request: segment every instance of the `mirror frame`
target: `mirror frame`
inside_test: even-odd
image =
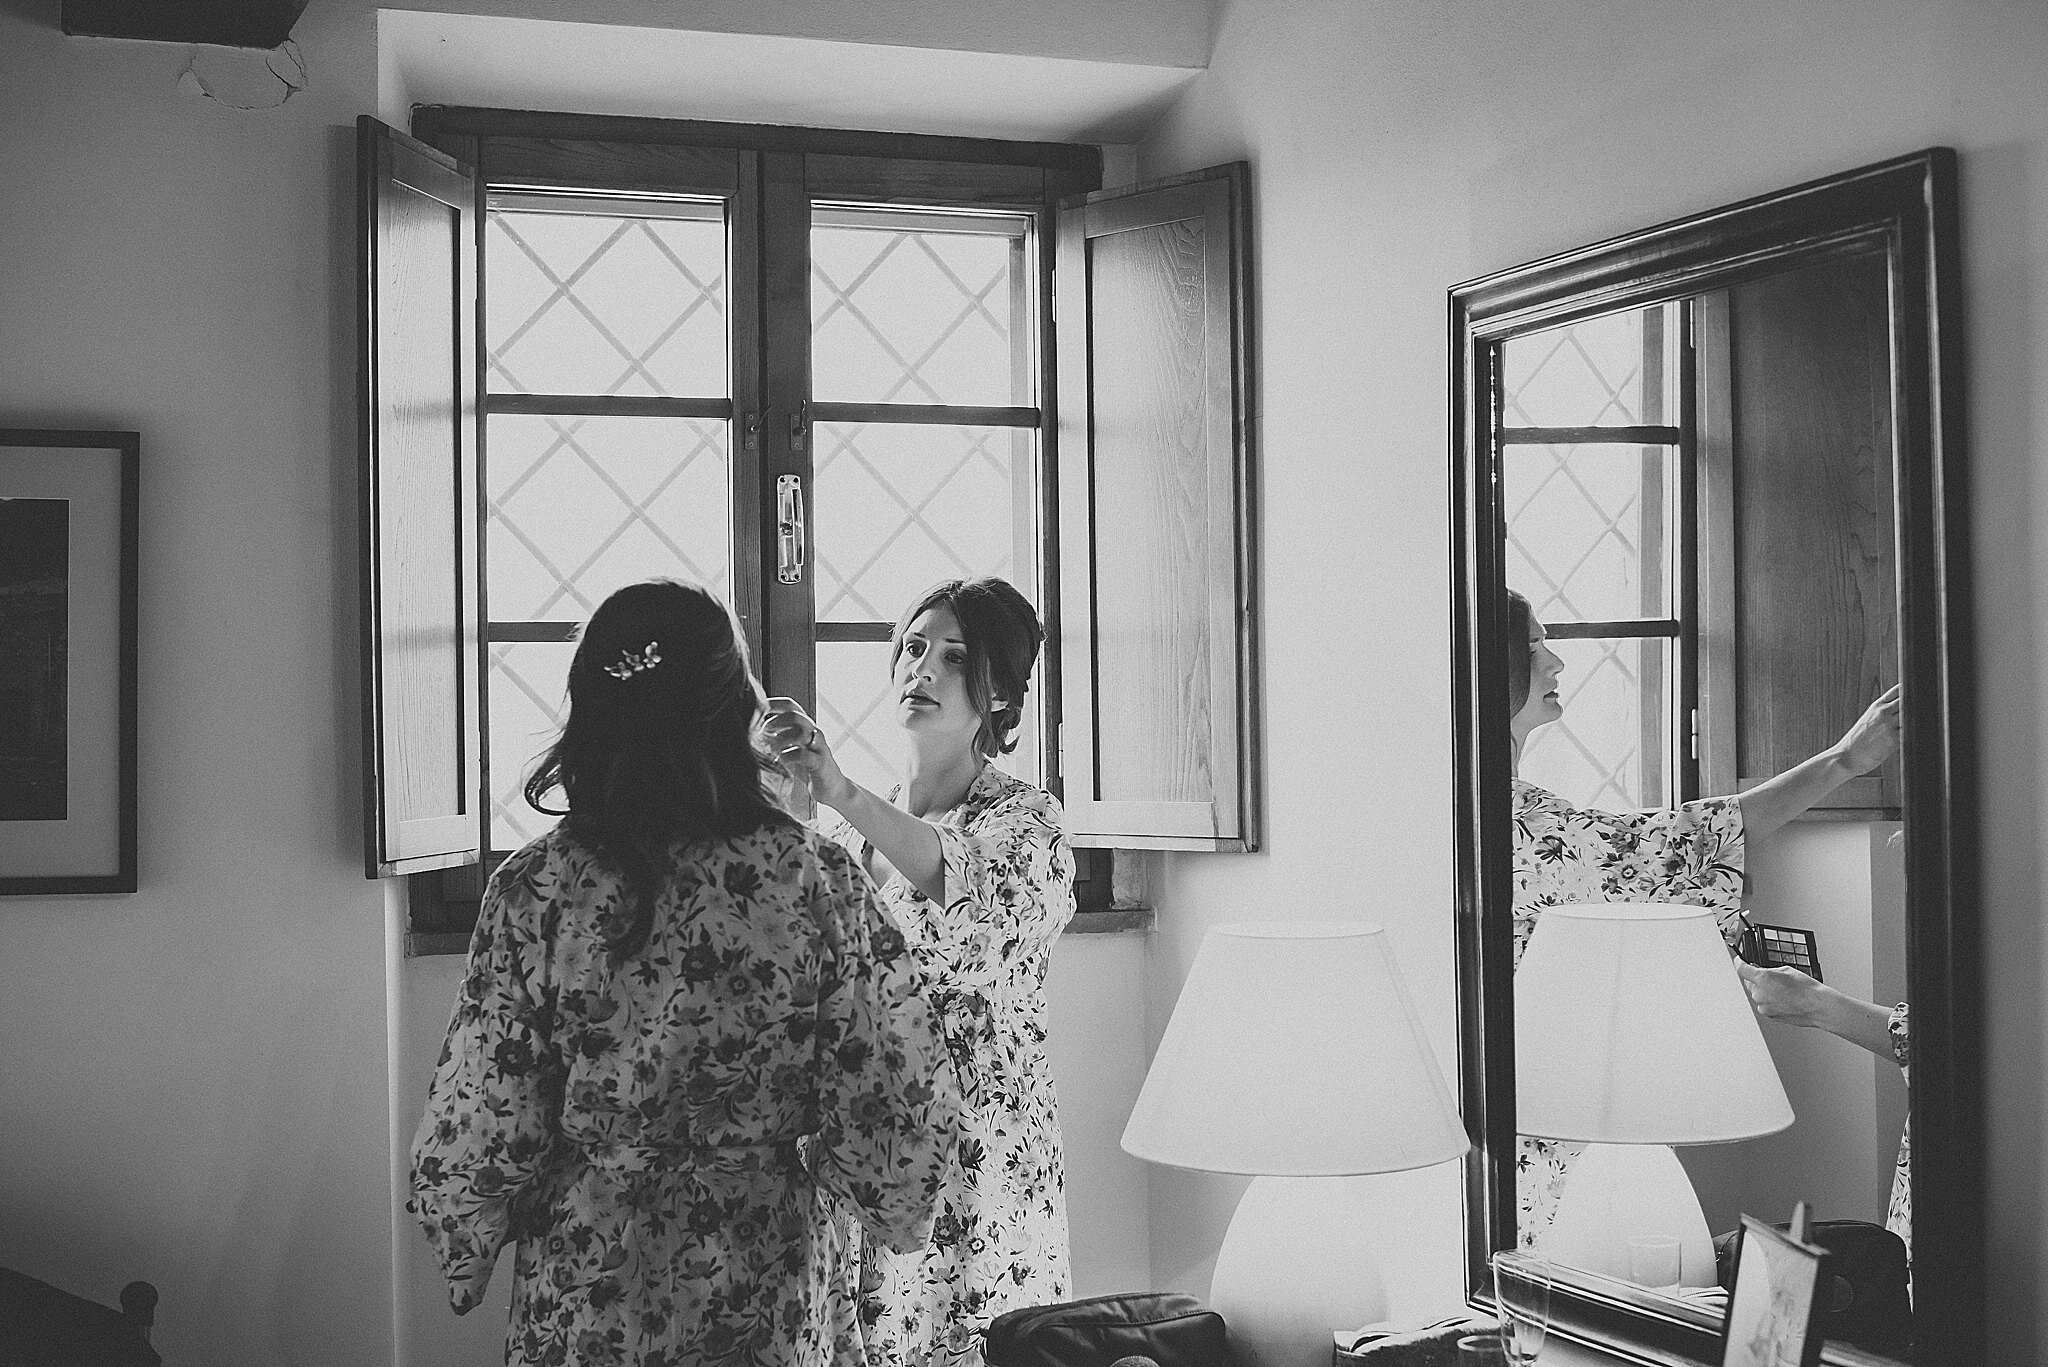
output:
[[[1906,718],[1901,749],[1913,1062],[1910,1104],[1916,1334],[1921,1359],[1971,1365],[1984,1361],[1982,1037],[1969,592],[1956,152],[1933,148],[1491,274],[1450,290],[1452,461],[1452,658],[1461,1103],[1473,1149],[1464,1162],[1469,1302],[1490,1311],[1487,1253],[1513,1244],[1515,1120],[1512,978],[1511,761],[1506,744],[1480,745],[1480,739],[1508,735],[1504,512],[1499,452],[1491,443],[1502,341],[1594,315],[1669,301],[1846,253],[1882,250],[1890,276],[1900,669]],[[1720,1317],[1594,1274],[1565,1268],[1553,1292],[1553,1331],[1644,1363],[1718,1363]],[[1842,1364],[1884,1360],[1832,1342],[1823,1359]]]

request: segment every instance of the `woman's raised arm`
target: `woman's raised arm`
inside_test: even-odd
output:
[[[1901,715],[1900,686],[1894,685],[1877,698],[1834,746],[1738,795],[1746,838],[1766,837],[1813,806],[1848,780],[1876,768],[1898,749]]]

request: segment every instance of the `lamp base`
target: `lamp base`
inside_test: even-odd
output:
[[[1334,1332],[1386,1318],[1386,1294],[1363,1231],[1372,1217],[1357,1179],[1336,1177],[1260,1177],[1254,1179],[1236,1208],[1217,1259],[1208,1302],[1224,1318],[1233,1348],[1242,1367],[1330,1367]]]
[[[1628,1246],[1630,1237],[1649,1235],[1677,1236],[1681,1249],[1680,1286],[1706,1287],[1716,1284],[1715,1256],[1704,1213],[1688,1176],[1670,1146],[1644,1144],[1588,1144],[1564,1182],[1552,1225],[1537,1238],[1534,1250],[1549,1259],[1626,1281],[1632,1280]]]

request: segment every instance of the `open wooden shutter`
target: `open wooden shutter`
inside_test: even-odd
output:
[[[366,116],[357,122],[361,267],[360,444],[366,871],[373,878],[473,862],[479,857],[482,750],[478,434],[476,401],[477,193],[474,176],[455,160]]]
[[[1071,834],[1076,845],[1244,852],[1258,846],[1249,296],[1249,203],[1247,166],[1236,163],[1146,185],[1095,193],[1061,203],[1055,290],[1058,325],[1062,708],[1061,769]]]
[[[1698,736],[1702,797],[1743,792],[1830,746],[1900,674],[1896,585],[1891,293],[1884,254],[1874,250],[1816,262],[1700,297],[1694,308],[1699,377],[1701,670]],[[1895,757],[1873,773],[1850,779],[1807,811],[1808,819],[1897,820],[1902,806],[1902,761]]]

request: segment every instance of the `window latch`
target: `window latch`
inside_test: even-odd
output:
[[[783,584],[801,583],[806,553],[804,508],[801,476],[785,474],[777,477],[777,533],[778,581]]]
[[[758,411],[747,413],[744,425],[744,450],[751,452],[759,450],[760,426],[760,415]]]
[[[789,425],[790,437],[790,450],[794,453],[804,452],[808,423],[808,406],[806,402],[799,402],[791,412]]]

